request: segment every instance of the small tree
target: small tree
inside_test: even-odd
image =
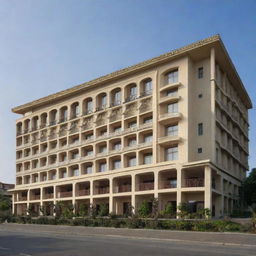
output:
[[[105,216],[107,216],[109,213],[109,208],[107,204],[100,204],[98,215],[102,217]]]
[[[149,217],[149,216],[151,212],[151,208],[150,210],[149,204],[148,202],[144,200],[141,204],[138,209],[138,213],[139,217],[140,217],[144,218]]]
[[[89,211],[89,216],[94,219],[96,217],[97,213],[97,209],[95,205],[96,204],[90,204]]]
[[[245,207],[247,206],[251,206],[254,204],[256,204],[256,168],[253,168],[248,177],[246,178],[242,184],[240,192],[241,200]]]
[[[159,215],[159,202],[158,198],[154,198],[152,201],[152,217],[155,219],[157,219]]]
[[[84,204],[81,204],[79,207],[78,214],[79,216],[84,217],[88,215],[88,210],[89,212],[88,205]]]
[[[167,203],[165,206],[165,208],[162,212],[161,210],[161,215],[164,217],[171,218],[175,216],[176,214],[176,207],[172,206],[174,205],[170,203]]]
[[[6,220],[11,214],[11,199],[7,196],[3,195],[5,194],[0,193],[0,222]]]
[[[177,215],[182,219],[186,218],[188,216],[189,212],[189,211],[188,207],[186,203],[180,203],[178,206],[178,211]]]

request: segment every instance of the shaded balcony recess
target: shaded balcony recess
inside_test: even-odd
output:
[[[131,184],[125,184],[121,185],[114,187],[114,193],[120,193],[127,192],[131,192]]]
[[[40,200],[40,194],[33,194],[35,195],[31,195],[30,200]]]
[[[90,189],[89,188],[87,189],[82,189],[78,190],[78,196],[85,196],[90,195]]]
[[[44,195],[44,199],[52,199],[54,196],[54,194],[52,193],[47,193]]]
[[[186,178],[185,181],[185,187],[203,187],[204,185],[204,178],[200,178],[194,177],[196,178]]]
[[[164,189],[173,188],[177,188],[177,183],[173,183],[169,181],[165,181],[164,183],[163,181],[162,188]]]
[[[103,187],[99,187],[101,186],[97,187],[96,187],[95,191],[96,193],[94,194],[105,194],[109,193],[110,189],[109,191],[109,186]]]
[[[68,197],[72,197],[72,191],[68,191],[64,192],[59,192],[57,193],[58,197],[59,198]]]
[[[152,181],[148,181],[150,182],[146,182],[140,183],[138,184],[139,190],[139,191],[148,190],[153,190],[154,188],[154,182]]]

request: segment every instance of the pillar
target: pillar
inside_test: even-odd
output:
[[[205,166],[204,175],[205,175],[204,180],[205,185],[204,198],[204,208],[208,208],[208,209],[212,210],[212,172],[210,167],[209,166]]]

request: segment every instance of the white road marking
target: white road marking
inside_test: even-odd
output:
[[[9,248],[1,247],[0,245],[0,250],[9,250]]]
[[[18,255],[23,256],[32,256],[32,255],[21,253]]]

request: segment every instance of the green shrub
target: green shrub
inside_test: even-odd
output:
[[[164,210],[160,212],[160,216],[166,218],[171,218],[176,217],[176,208],[172,205],[174,204],[168,203],[165,205],[165,209]]]
[[[109,212],[109,208],[107,204],[100,204],[99,208],[98,215],[102,217],[104,216],[108,216]]]
[[[139,207],[138,209],[138,213],[139,217],[144,218],[149,217],[151,213],[151,208],[150,210],[149,203],[147,201],[143,201]]]

